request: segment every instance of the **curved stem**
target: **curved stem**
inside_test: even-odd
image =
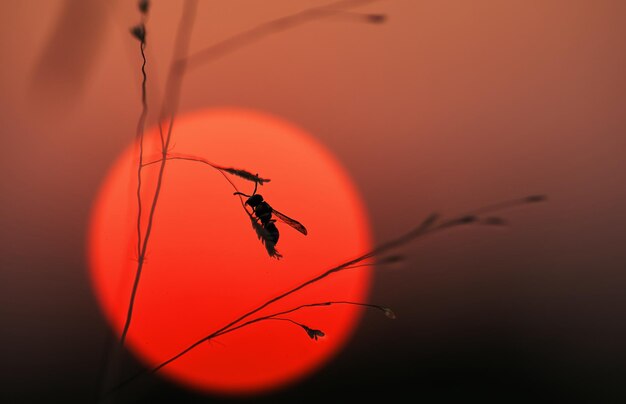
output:
[[[241,205],[248,215],[249,216],[253,216],[247,208],[246,208],[244,200],[241,195],[242,195],[238,188],[230,178],[226,174],[226,172],[232,172],[233,168],[224,167],[213,163],[206,159],[199,157],[194,156],[178,155],[168,154],[166,158],[168,160],[178,160],[195,162],[207,165],[221,173],[227,182],[228,181],[231,186],[235,191],[235,193],[238,197]],[[150,161],[143,164],[143,167],[149,166],[160,162],[164,159],[161,159]],[[269,179],[264,179],[256,176],[258,183],[269,181]]]
[[[343,14],[348,9],[366,5],[366,4],[376,2],[382,0],[339,0],[323,6],[317,6],[283,17],[263,23],[253,28],[228,38],[186,57],[185,59],[191,69],[208,62],[216,60],[229,54],[250,44],[260,40],[272,34],[276,34],[301,25],[310,22],[339,14]]]
[[[463,214],[435,225],[439,215],[431,214],[419,225],[410,231],[392,240],[382,244],[357,258],[350,260],[330,269],[315,277],[302,283],[294,288],[271,299],[227,324],[216,331],[198,340],[177,354],[161,363],[148,371],[143,371],[128,379],[109,392],[109,394],[128,384],[146,372],[155,373],[165,366],[181,357],[203,343],[215,337],[241,328],[247,325],[260,321],[259,319],[253,319],[238,325],[237,324],[250,317],[271,304],[329,276],[340,271],[359,267],[358,263],[370,258],[401,246],[417,238],[440,231],[449,229],[459,226],[479,223],[476,217],[470,214]],[[516,206],[544,201],[544,197],[533,196],[496,204],[479,209],[484,213],[489,213]],[[326,305],[327,302],[299,306],[298,308],[274,314],[272,316],[287,314],[300,308],[319,305]],[[383,310],[382,306],[370,305]]]
[[[328,301],[330,302],[325,302],[305,304],[298,306],[294,308],[261,317],[247,321],[237,326],[228,329],[221,332],[217,332],[204,338],[203,341],[207,341],[216,337],[221,336],[257,322],[271,319],[300,310],[304,308],[325,306],[338,305],[352,305],[376,309],[384,312],[388,309],[383,306],[372,304],[347,301]],[[164,362],[160,365],[152,369],[151,372],[153,373],[157,371],[162,367],[173,360],[173,359],[168,362]]]
[[[161,116],[166,116],[166,111],[170,110],[169,125],[165,141],[162,145],[162,153],[163,157],[158,174],[157,183],[150,210],[147,226],[140,253],[126,318],[119,345],[123,346],[132,320],[133,310],[139,283],[144,265],[149,239],[153,228],[154,218],[158,201],[162,187],[165,168],[167,160],[166,157],[170,142],[174,121],[174,117],[178,101],[184,70],[186,65],[184,62],[174,61],[171,67],[168,79],[168,85],[165,94],[165,100]],[[185,4],[185,6],[177,34],[176,49],[181,54],[187,54],[188,45],[195,15],[195,11],[197,4],[197,0],[188,0]],[[159,122],[163,122],[162,118]]]
[[[144,149],[144,130],[148,107],[147,105],[146,88],[147,77],[145,68],[146,64],[145,45],[145,41],[141,41],[140,46],[140,50],[143,62],[141,67],[142,77],[142,94],[141,98],[142,104],[142,111],[140,115],[137,127],[137,135],[139,143],[139,154],[137,176],[137,193],[136,191],[138,208],[137,221],[137,256],[141,255],[141,249],[142,235],[141,228],[142,206],[141,192],[142,184],[143,155]]]
[[[197,341],[176,355],[158,365],[150,370],[149,373],[155,373],[165,366],[181,357],[201,344],[217,337],[224,335],[242,328],[262,321],[275,320],[288,321],[302,327],[302,324],[287,318],[280,318],[278,317],[295,312],[304,308],[337,305],[351,305],[377,309],[382,311],[389,317],[390,310],[383,306],[372,304],[347,301],[329,301],[324,302],[305,304],[298,306],[294,308],[275,313],[250,320],[232,328],[218,331]],[[121,383],[106,394],[107,396],[127,385],[148,371],[145,370],[138,373]]]

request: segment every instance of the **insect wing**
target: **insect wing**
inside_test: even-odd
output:
[[[291,218],[272,208],[272,214],[278,218],[282,221],[298,231],[305,235],[307,235],[307,229],[299,222]]]

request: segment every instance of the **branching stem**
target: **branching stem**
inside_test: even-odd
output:
[[[109,392],[111,393],[126,385],[144,373],[156,373],[162,368],[186,354],[198,346],[216,337],[260,321],[266,317],[272,317],[286,314],[305,307],[327,305],[328,302],[324,303],[305,304],[296,308],[243,322],[242,321],[252,316],[273,303],[286,297],[337,272],[360,267],[359,263],[374,256],[382,254],[399,247],[417,238],[440,231],[466,225],[480,223],[479,218],[471,214],[464,214],[441,222],[437,225],[438,215],[432,214],[418,226],[401,236],[380,245],[360,256],[329,269],[317,276],[269,300],[252,310],[246,313],[210,334],[198,340],[180,352],[147,371],[143,371],[128,379]],[[476,210],[485,213],[491,213],[516,206],[543,201],[545,198],[541,196],[532,196],[516,199],[492,205]],[[375,307],[384,311],[382,306],[370,305]]]

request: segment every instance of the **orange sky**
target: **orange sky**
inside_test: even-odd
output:
[[[363,390],[375,384],[374,369],[394,369],[382,383],[415,383],[409,375],[421,374],[424,394],[438,390],[439,379],[459,381],[451,391],[470,395],[458,374],[477,373],[485,378],[503,374],[559,396],[573,388],[579,396],[626,395],[616,382],[625,371],[624,333],[615,320],[623,317],[626,306],[624,264],[626,114],[626,46],[625,3],[621,1],[388,1],[375,2],[359,10],[389,15],[386,25],[368,25],[337,17],[310,23],[260,41],[213,63],[197,67],[186,76],[181,95],[181,112],[216,106],[235,106],[269,112],[305,129],[334,152],[355,180],[372,220],[374,241],[384,241],[406,230],[432,211],[452,214],[502,200],[538,193],[549,194],[549,203],[509,212],[510,229],[476,228],[453,232],[416,243],[403,267],[377,271],[371,298],[395,308],[405,320],[392,324],[366,317],[351,346],[326,372],[294,392]],[[42,391],[88,394],[95,375],[77,386],[64,381],[93,371],[106,331],[88,284],[84,243],[89,208],[109,166],[133,137],[139,110],[139,48],[127,31],[139,19],[133,2],[38,1],[4,2],[0,5],[0,118],[4,143],[0,206],[2,221],[2,319],[11,324],[4,345],[13,347],[9,360],[16,377],[7,380],[16,395],[28,391],[28,379],[42,382]],[[324,1],[200,1],[191,47],[193,52],[262,22]],[[149,104],[159,104],[180,10],[180,2],[155,2],[148,24]],[[66,8],[65,35],[53,33]],[[334,380],[345,373],[355,377],[343,387]],[[158,385],[171,395],[187,393]],[[498,383],[504,394],[516,389]]]

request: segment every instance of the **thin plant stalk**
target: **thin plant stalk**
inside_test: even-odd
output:
[[[356,302],[346,301],[327,301],[329,302],[324,302],[304,304],[291,309],[276,313],[256,318],[230,328],[214,335],[210,338],[215,338],[229,333],[258,322],[271,319],[298,311],[304,308],[338,305],[351,305],[374,309],[382,311],[386,315],[391,318],[395,318],[387,313],[392,313],[389,308],[374,304]],[[153,368],[151,372],[155,372],[177,358],[178,357],[173,357],[168,362],[164,362],[159,365],[159,368]],[[182,351],[179,355],[182,356]]]
[[[317,276],[304,282],[297,286],[269,300],[252,310],[246,313],[210,334],[198,340],[175,355],[149,370],[145,370],[128,379],[109,392],[109,394],[128,384],[144,373],[156,373],[162,368],[186,354],[201,344],[227,332],[233,331],[258,321],[252,320],[242,323],[242,321],[252,316],[273,303],[282,299],[310,285],[318,282],[335,273],[345,270],[359,268],[362,261],[397,248],[415,239],[437,232],[454,228],[460,226],[480,223],[479,217],[471,214],[464,214],[441,222],[436,225],[439,215],[431,214],[419,225],[405,234],[380,245],[360,256],[329,269]],[[545,201],[545,196],[536,195],[495,204],[476,210],[485,213],[491,213],[516,206]],[[281,312],[273,315],[281,315],[286,314]],[[308,307],[307,304],[300,307]]]
[[[270,320],[275,320],[288,321],[302,327],[307,327],[302,324],[287,318],[280,317],[300,310],[306,308],[339,305],[351,305],[375,309],[383,312],[388,318],[395,319],[395,314],[388,308],[380,305],[348,301],[329,301],[323,302],[304,304],[298,306],[290,309],[252,319],[227,329],[222,329],[196,342],[175,356],[151,369],[148,373],[155,373],[163,367],[184,355],[202,343],[223,335],[227,334],[259,322]],[[127,385],[147,372],[144,370],[123,382],[107,393],[107,396]]]
[[[181,84],[186,63],[177,60],[172,63],[168,77],[163,108],[159,122],[159,127],[161,128],[165,117],[169,114],[169,124],[165,138],[161,137],[162,151],[163,158],[160,165],[155,192],[152,201],[139,257],[125,323],[120,340],[120,345],[123,346],[131,323],[136,295],[145,261],[145,258],[150,237],[153,228],[154,218],[162,186],[167,160],[166,158],[171,139],[175,113],[178,103]],[[175,49],[181,54],[186,55],[193,25],[198,0],[186,0],[178,30]]]
[[[280,33],[307,23],[336,15],[344,14],[346,10],[377,2],[382,0],[339,0],[326,5],[313,7],[282,17],[263,23],[246,31],[237,34],[185,57],[185,61],[190,69],[198,67],[208,62],[216,60],[244,47],[260,40],[270,35]],[[373,22],[372,20],[364,19],[365,22]]]
[[[136,128],[136,138],[138,145],[137,184],[136,196],[137,200],[137,221],[136,225],[137,233],[137,257],[139,257],[141,252],[142,230],[141,222],[142,216],[142,200],[141,196],[142,184],[142,171],[144,166],[143,162],[145,125],[148,112],[147,93],[147,77],[146,66],[147,62],[146,53],[146,33],[145,29],[147,18],[147,10],[142,11],[140,24],[132,28],[131,32],[139,42],[140,54],[142,59],[141,70],[142,79],[141,84],[141,111]],[[105,344],[105,351],[103,355],[102,365],[99,370],[100,391],[102,391],[106,381],[111,359],[111,348],[113,341],[113,336],[109,333]],[[119,354],[119,348],[114,352]]]
[[[137,254],[139,258],[141,253],[142,229],[141,225],[142,207],[141,191],[142,185],[142,171],[143,167],[144,139],[145,125],[148,108],[147,104],[146,89],[147,76],[145,68],[146,69],[145,40],[140,41],[140,50],[143,62],[141,68],[142,75],[141,96],[142,109],[137,126],[137,135],[139,146],[139,150],[137,174],[137,204],[138,208],[137,219]]]
[[[266,182],[270,182],[270,179],[263,178],[256,174],[252,174],[248,171],[219,165],[208,160],[202,157],[188,155],[177,153],[168,153],[166,160],[182,160],[200,163],[207,165],[223,173],[229,173],[243,178],[249,181],[252,181],[262,185]],[[159,159],[144,163],[143,167],[159,163],[163,159]]]

